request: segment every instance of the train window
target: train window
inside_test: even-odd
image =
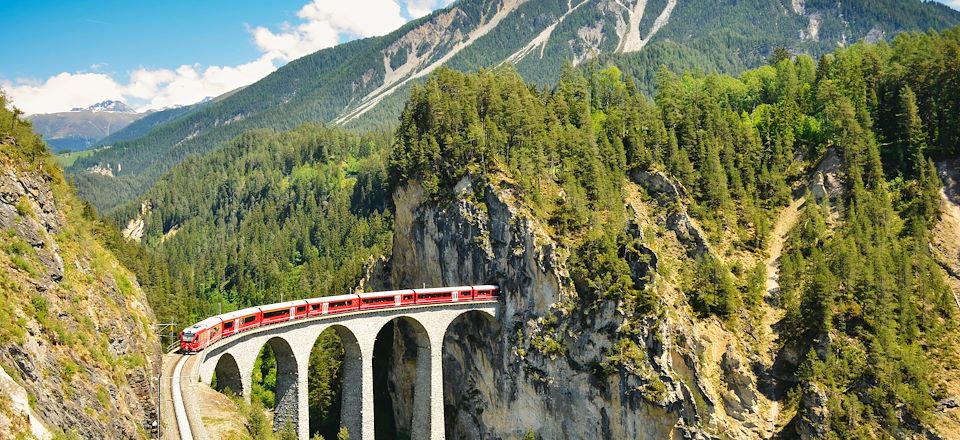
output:
[[[227,321],[229,322],[224,322],[223,327],[224,330],[228,330],[233,328],[234,324],[234,322],[232,321]]]
[[[189,342],[193,341],[195,335],[190,333],[184,333],[182,337],[184,342]]]
[[[306,310],[306,306],[300,306],[296,308],[298,313],[307,311]]]
[[[263,313],[263,319],[269,319],[284,316],[289,316],[289,309],[284,309],[280,310],[277,310]]]
[[[243,324],[248,324],[256,320],[256,315],[250,315],[252,316],[245,317],[243,320]]]
[[[321,304],[311,304],[310,307],[311,311],[313,311],[320,310],[321,306]]]

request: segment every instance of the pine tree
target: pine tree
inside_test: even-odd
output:
[[[927,142],[926,135],[917,105],[917,98],[910,86],[906,85],[901,89],[900,98],[901,112],[899,116],[900,128],[900,146],[899,150],[909,164],[908,170],[914,175],[920,174],[921,170],[925,165],[923,158],[926,154]]]

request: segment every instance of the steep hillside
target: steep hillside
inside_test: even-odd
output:
[[[843,44],[889,37],[902,30],[940,29],[960,23],[960,14],[936,3],[912,0],[860,1],[849,2],[762,0],[723,2],[700,0],[589,0],[581,1],[463,0],[407,25],[386,36],[350,42],[291,62],[270,76],[217,103],[157,126],[149,134],[79,161],[72,169],[81,194],[104,212],[140,195],[170,167],[192,154],[203,154],[249,128],[290,129],[304,122],[328,122],[361,128],[393,123],[412,85],[442,65],[469,71],[513,62],[525,80],[538,84],[555,84],[565,63],[579,64],[598,57],[620,64],[645,92],[652,90],[655,74],[662,63],[676,70],[689,68],[734,73],[760,64],[779,46],[797,53],[821,54]],[[110,169],[113,177],[85,172],[91,169]]]
[[[371,289],[423,285],[497,283],[504,289],[502,313],[495,324],[479,316],[464,317],[450,332],[445,355],[448,434],[456,438],[518,438],[531,431],[542,438],[698,438],[950,437],[957,422],[958,307],[946,275],[956,264],[952,240],[955,172],[938,174],[933,158],[947,166],[958,156],[960,28],[943,33],[901,35],[891,44],[860,44],[826,55],[817,63],[807,56],[780,59],[737,76],[660,73],[657,98],[651,101],[614,66],[563,69],[556,88],[533,88],[513,69],[465,74],[443,67],[412,89],[390,151],[381,137],[362,137],[308,125],[282,134],[256,130],[230,141],[224,149],[180,164],[140,201],[116,211],[121,224],[133,219],[147,248],[165,258],[207,307],[223,299],[226,306],[337,292],[360,275],[354,272],[379,251],[390,259],[370,261],[362,287]],[[409,433],[415,349],[398,325],[386,366],[389,393],[377,409],[393,416],[377,432]],[[254,401],[272,402],[270,353],[258,365],[253,386]],[[328,416],[337,374],[312,374],[326,399],[311,400],[311,412]]]
[[[110,228],[95,217],[90,206],[78,200],[37,135],[33,134],[29,123],[16,118],[0,95],[0,201],[0,381],[0,438],[51,438],[66,432],[70,438],[147,438],[156,415],[152,378],[156,376],[159,344],[153,330],[154,318],[145,294],[131,272],[119,262],[102,239]]]
[[[613,67],[584,78],[567,72],[556,89],[538,96],[512,73],[464,75],[443,69],[414,91],[404,110],[391,164],[396,219],[392,257],[369,277],[377,287],[498,282],[506,294],[496,324],[475,315],[450,328],[444,365],[448,378],[447,431],[457,437],[517,438],[531,431],[540,438],[800,438],[951,437],[955,424],[958,307],[932,247],[940,238],[942,184],[928,155],[956,157],[957,149],[936,147],[958,122],[921,117],[926,101],[955,94],[941,81],[955,74],[955,64],[942,70],[930,62],[960,47],[960,34],[903,36],[892,46],[857,46],[826,57],[818,68],[805,56],[732,77],[665,77],[654,106],[621,81]],[[401,336],[394,339],[388,385],[395,432],[409,432],[411,339]],[[768,266],[775,271],[779,287],[768,292]],[[777,246],[781,257],[770,262],[764,252]],[[797,218],[778,221],[787,211]]]
[[[304,125],[288,132],[253,131],[240,136],[221,149],[204,157],[189,159],[173,169],[138,202],[115,212],[126,235],[160,257],[171,270],[172,281],[178,290],[196,293],[200,304],[223,301],[225,307],[242,307],[313,295],[343,293],[353,287],[368,257],[384,253],[389,241],[388,218],[382,212],[387,204],[384,155],[389,141],[389,134],[356,135],[343,130]],[[194,318],[202,318],[210,309],[196,308]]]
[[[111,145],[118,142],[137,138],[145,134],[155,127],[191,112],[203,104],[193,104],[195,105],[185,106],[157,111],[150,112],[146,114],[127,125],[118,129],[97,141],[97,145]]]

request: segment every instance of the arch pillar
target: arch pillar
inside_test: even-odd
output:
[[[425,326],[428,334],[429,344],[422,356],[418,351],[418,384],[429,384],[424,391],[429,393],[428,401],[421,404],[415,404],[418,413],[426,416],[422,418],[426,424],[423,428],[423,436],[414,438],[429,438],[433,440],[445,440],[444,394],[442,352],[444,335],[448,326],[452,319],[444,319],[440,322]],[[426,370],[422,379],[420,372],[422,368]]]
[[[334,327],[339,335],[344,348],[341,408],[341,426],[347,428],[351,439],[370,440],[375,439],[373,359],[375,340],[380,327],[389,320],[379,317],[371,319],[360,319],[353,321],[344,321],[338,326]]]
[[[277,369],[276,380],[274,430],[282,430],[288,422],[299,432],[301,428],[305,428],[304,433],[308,432],[308,424],[301,423],[301,416],[308,414],[307,407],[306,373],[309,355],[299,357],[308,359],[304,362],[300,362],[289,342],[282,337],[278,336],[272,338],[267,342],[274,354]]]
[[[295,424],[295,428],[299,439],[309,439],[309,388],[308,381],[310,356],[309,353],[305,356],[301,355],[297,360],[297,383],[295,391],[294,389],[297,410],[295,416],[290,421]],[[278,370],[278,382],[277,387],[279,393],[279,367]],[[283,426],[277,427],[282,428]]]
[[[371,335],[368,331],[368,338],[359,344],[360,352],[359,368],[360,384],[360,396],[359,421],[361,434],[360,439],[365,440],[375,440],[374,404],[374,391],[373,364],[374,346],[376,335],[376,330]],[[345,414],[343,412],[341,418],[344,418]],[[353,437],[352,431],[350,436]]]
[[[355,335],[347,329],[335,328],[344,348],[344,355],[342,367],[341,408],[341,425],[346,427],[351,436],[361,435],[364,423],[364,410],[363,406],[364,392],[364,377],[371,377],[370,393],[372,402],[372,347],[368,354],[364,354]],[[372,428],[372,419],[369,420]],[[364,364],[364,359],[369,360]]]

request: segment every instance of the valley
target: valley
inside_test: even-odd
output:
[[[40,134],[43,118],[28,117],[0,96],[0,438],[146,438],[248,439],[361,438],[617,439],[644,438],[818,439],[823,438],[955,438],[960,432],[960,170],[960,13],[939,3],[892,0],[882,2],[631,0],[459,0],[414,18],[407,3],[396,3],[407,23],[381,36],[354,36],[286,63],[257,81],[215,98],[145,114],[125,112],[123,102],[109,101],[75,113],[138,114],[137,120],[96,140],[97,149],[61,154]],[[320,6],[311,2],[297,16],[319,16]]]

